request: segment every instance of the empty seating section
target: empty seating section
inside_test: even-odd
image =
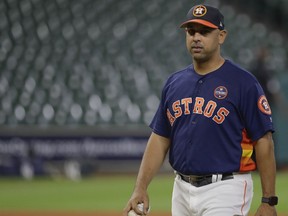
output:
[[[76,125],[94,125],[103,124],[112,125],[135,124],[149,124],[156,110],[159,103],[162,86],[169,74],[189,64],[191,59],[185,48],[185,33],[178,27],[191,5],[191,1],[139,0],[48,0],[1,0],[0,5],[0,124],[8,126],[25,125],[59,126]],[[226,25],[230,34],[224,47],[224,55],[249,68],[255,59],[255,48],[264,45],[271,49],[272,67],[280,73],[284,72],[287,55],[287,47],[281,34],[277,32],[269,30],[265,24],[253,21],[249,15],[237,12],[233,5],[226,4],[213,0],[206,3],[218,5],[226,16]],[[288,11],[288,4],[283,0],[283,7]]]

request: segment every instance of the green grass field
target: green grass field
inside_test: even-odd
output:
[[[18,178],[0,178],[0,212],[13,210],[20,211],[49,211],[53,210],[62,211],[121,211],[125,205],[131,194],[135,182],[136,174],[134,175],[120,175],[96,176],[92,178],[86,178],[78,182],[75,182],[64,179],[53,180],[51,179],[38,179],[30,181],[25,181]],[[153,211],[170,211],[170,202],[174,175],[159,175],[154,179],[149,188],[150,199]],[[277,182],[277,194],[279,197],[279,204],[277,207],[279,213],[288,213],[288,205],[287,201],[288,193],[288,173],[278,173]],[[255,173],[253,176],[255,184],[254,187],[254,200],[252,204],[251,212],[255,212],[257,207],[260,203],[261,193],[259,181],[259,177]]]

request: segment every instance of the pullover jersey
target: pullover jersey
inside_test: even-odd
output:
[[[186,68],[171,75],[164,86],[159,107],[150,125],[154,133],[169,138],[171,142],[169,153],[169,161],[174,170],[187,175],[204,175],[216,173],[243,172],[251,171],[256,169],[256,164],[253,158],[253,151],[255,142],[269,131],[274,132],[271,114],[271,110],[262,88],[259,83],[253,75],[226,59],[224,64],[218,69],[205,75],[200,75],[195,72],[193,65],[191,65]]]

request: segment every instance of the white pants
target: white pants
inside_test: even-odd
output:
[[[251,174],[235,174],[233,179],[225,180],[213,183],[200,187],[196,187],[182,180],[180,176],[176,175],[174,183],[172,198],[172,216],[244,216],[248,215],[253,195],[253,183],[252,179]]]

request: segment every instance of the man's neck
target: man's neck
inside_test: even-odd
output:
[[[220,56],[216,59],[204,62],[200,62],[195,60],[193,60],[194,69],[197,73],[201,75],[205,75],[214,71],[218,69],[224,64],[225,60],[222,56]]]

